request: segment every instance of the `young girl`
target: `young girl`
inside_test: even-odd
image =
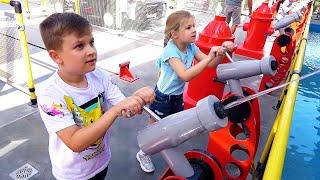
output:
[[[182,94],[184,89],[185,83],[191,80],[203,71],[207,66],[212,67],[216,67],[222,59],[224,55],[222,46],[212,47],[208,55],[207,55],[200,51],[198,47],[194,43],[196,38],[195,17],[187,11],[176,11],[169,16],[166,22],[165,35],[165,47],[159,59],[157,59],[156,64],[160,71],[160,76],[155,88],[156,100],[151,104],[150,109],[154,112],[161,118],[165,117],[183,110],[183,98]],[[150,172],[154,171],[154,167],[149,156],[145,154],[140,150],[136,156],[142,169],[146,172]],[[232,51],[234,47],[233,43],[228,41],[223,43],[223,45],[228,51]],[[200,62],[193,66],[192,67],[192,62],[194,58]],[[155,122],[151,118],[150,123]]]

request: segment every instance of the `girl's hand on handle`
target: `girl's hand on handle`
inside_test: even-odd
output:
[[[236,47],[234,43],[230,41],[226,41],[222,43],[222,46],[224,49],[225,47],[228,52],[233,52],[234,51]]]
[[[218,47],[217,46],[213,46],[210,50],[209,54],[208,55],[209,59],[212,60],[217,56]]]
[[[222,56],[224,55],[223,48],[222,46],[213,46],[210,51],[208,55],[208,57],[212,60],[218,56]]]

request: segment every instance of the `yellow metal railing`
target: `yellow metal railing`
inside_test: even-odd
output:
[[[24,7],[26,10],[26,12],[30,18],[30,11],[29,0],[24,0]]]
[[[41,4],[41,8],[42,6],[43,11],[45,11],[46,4],[46,0],[41,0],[40,2]]]
[[[27,70],[28,75],[28,79],[27,82],[30,94],[31,99],[31,103],[32,105],[36,105],[37,103],[36,95],[35,94],[35,90],[32,72],[30,60],[29,52],[27,44],[27,40],[25,31],[25,27],[22,14],[22,10],[21,5],[19,1],[5,0],[0,0],[0,3],[3,3],[11,5],[15,10],[18,30],[19,32],[19,36],[21,48],[23,52],[23,58],[25,62]]]
[[[10,0],[0,0],[0,4],[1,3],[9,4],[10,2]]]
[[[297,55],[295,56],[292,71],[292,75],[289,80],[293,82],[288,86],[286,94],[284,98],[273,126],[268,138],[266,146],[264,150],[260,159],[260,163],[264,163],[267,159],[266,168],[263,177],[264,180],[276,180],[281,179],[284,162],[286,153],[291,124],[297,92],[299,83],[300,74],[295,72],[301,72],[302,66],[303,65],[306,43],[309,31],[309,25],[311,18],[313,7],[313,5],[309,12],[307,23],[305,27],[304,32],[299,44],[299,50]]]
[[[77,14],[81,13],[79,11],[79,0],[74,0],[75,6],[75,13]]]

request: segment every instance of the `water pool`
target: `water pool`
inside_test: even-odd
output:
[[[297,179],[301,180],[303,179],[310,180],[315,179],[320,180],[320,74],[317,74],[301,81],[300,82],[298,93],[295,105],[295,107],[287,150],[285,162],[282,175],[282,179],[288,180]],[[320,68],[320,33],[310,32],[306,49],[304,64],[302,71],[302,75],[312,72]]]

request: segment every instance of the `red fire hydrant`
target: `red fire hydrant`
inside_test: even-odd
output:
[[[264,2],[261,6],[256,9],[251,16],[251,19],[249,23],[245,23],[243,27],[243,31],[247,31],[247,35],[245,40],[244,43],[239,46],[235,52],[235,54],[254,58],[255,59],[261,59],[264,55],[263,49],[264,47],[267,36],[272,34],[274,31],[272,27],[271,28],[271,24],[273,20],[273,14],[271,10],[268,6],[268,2]]]
[[[215,81],[212,80],[216,77],[216,69],[207,67],[205,70],[187,84],[184,93],[184,108],[188,109],[196,105],[197,101],[209,95],[214,95],[220,99],[222,97],[224,88],[224,83]],[[199,35],[199,39],[195,42],[199,49],[206,54],[209,53],[212,46],[220,46],[225,41],[234,41],[234,37],[231,32],[229,27],[225,20],[226,20],[226,16],[215,16],[214,20],[209,23]],[[230,61],[226,58],[222,59],[222,63],[226,63]],[[194,60],[194,64],[198,64],[197,60]]]
[[[225,41],[234,41],[234,36],[233,36],[227,23],[226,22],[226,17],[224,16],[215,16],[214,20],[209,23],[199,35],[199,39],[195,42],[199,49],[206,54],[208,54],[209,53],[212,46],[220,46]],[[224,62],[228,62],[230,61],[226,58],[223,60],[227,60]]]

